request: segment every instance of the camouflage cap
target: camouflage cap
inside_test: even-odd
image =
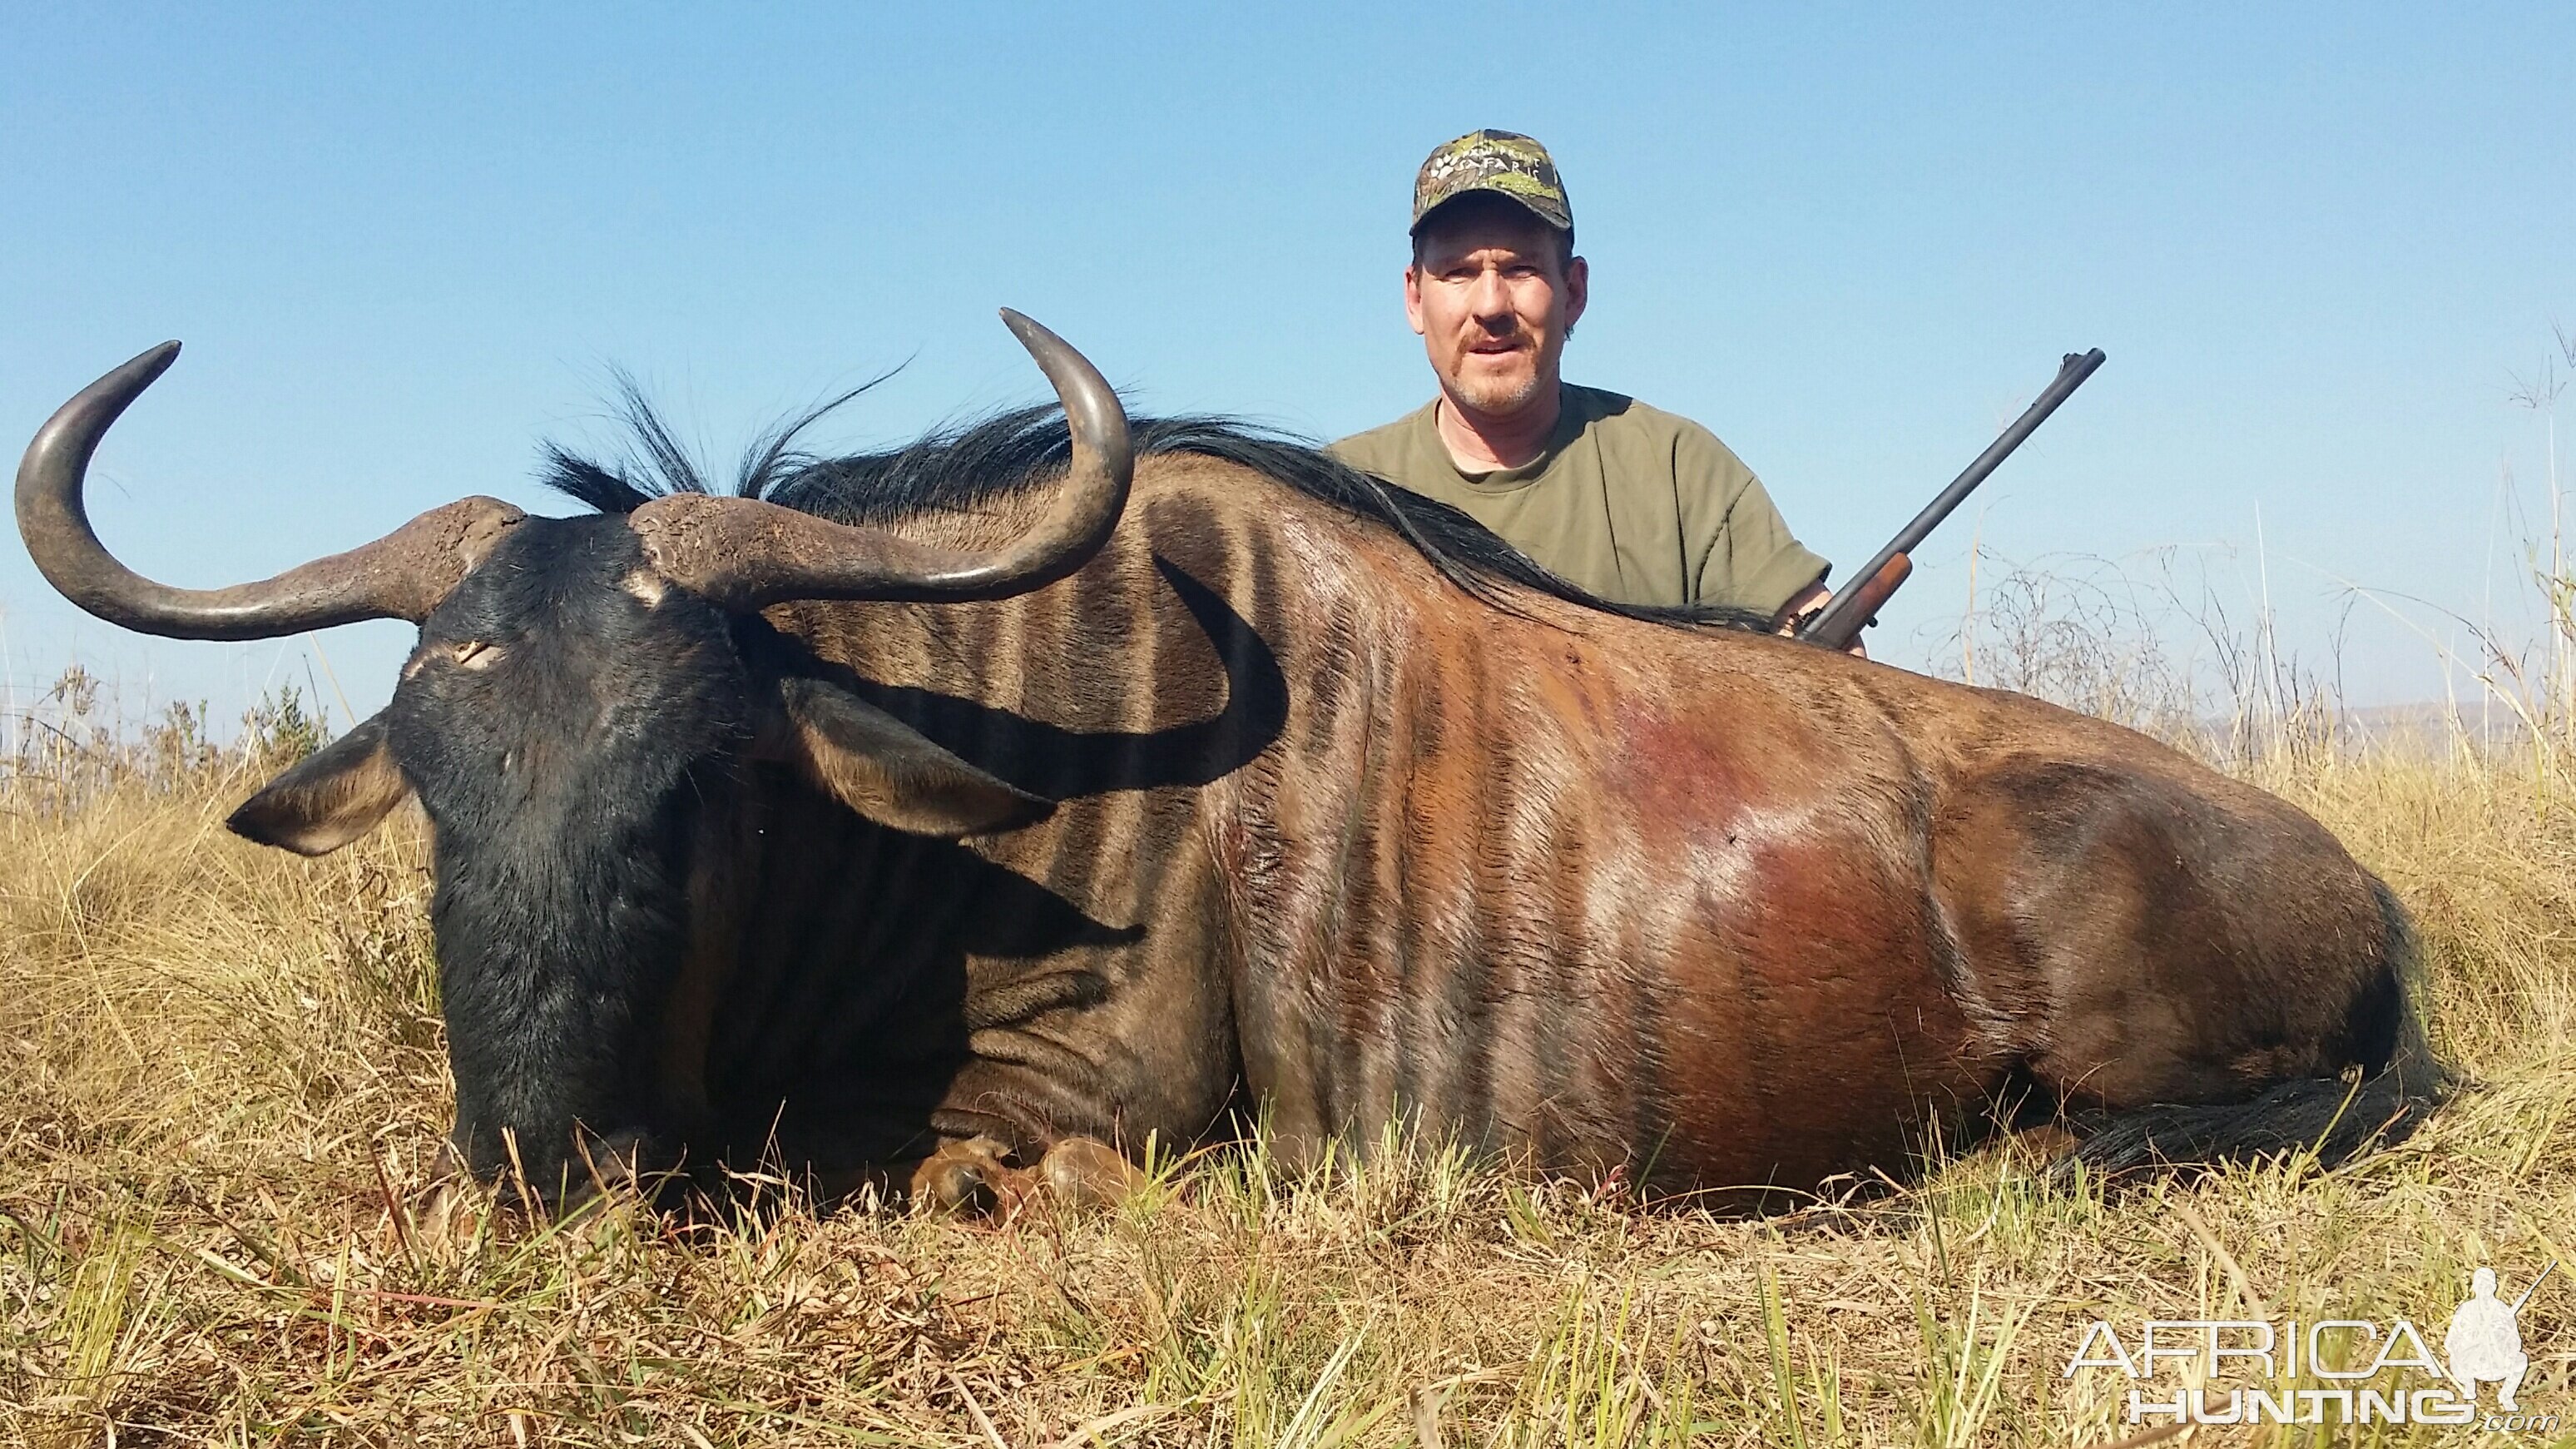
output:
[[[1541,144],[1527,135],[1481,128],[1436,148],[1422,164],[1415,183],[1412,227],[1417,230],[1430,212],[1464,194],[1481,191],[1499,194],[1519,203],[1557,230],[1572,231],[1570,204],[1552,158]]]

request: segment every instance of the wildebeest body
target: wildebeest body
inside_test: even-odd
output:
[[[2406,995],[2412,943],[2395,901],[2307,816],[2130,732],[2017,696],[1947,684],[1773,638],[1587,601],[1458,516],[1296,448],[1185,420],[1129,430],[1098,374],[1041,329],[1015,321],[1066,400],[1074,438],[1028,414],[890,455],[793,466],[778,443],[738,499],[662,496],[568,458],[556,478],[601,516],[544,520],[469,498],[361,550],[230,591],[176,591],[131,576],[88,533],[78,483],[97,435],[169,360],[150,353],[86,391],[40,433],[19,476],[20,523],[49,579],[94,612],[141,629],[232,638],[393,613],[422,625],[391,706],[245,804],[235,828],[311,854],[337,847],[412,793],[433,822],[436,929],[464,1158],[486,1176],[515,1163],[548,1192],[608,1159],[648,1167],[771,1160],[840,1187],[978,1139],[1031,1157],[1068,1140],[1195,1142],[1259,1114],[1293,1156],[1370,1143],[1387,1122],[1578,1173],[1624,1167],[1659,1190],[1786,1187],[1905,1162],[1930,1134],[2015,1105],[2113,1116],[2086,1149],[2106,1163],[2312,1145],[2330,1157],[2416,1120],[2443,1082]]]

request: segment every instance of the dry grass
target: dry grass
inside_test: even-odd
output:
[[[2484,1084],[2408,1144],[2331,1175],[2289,1165],[2127,1195],[2041,1189],[2028,1148],[1990,1148],[1947,1163],[1914,1190],[1768,1221],[1712,1220],[1404,1149],[1368,1166],[1294,1181],[1251,1146],[1164,1165],[1154,1189],[1116,1214],[993,1228],[911,1216],[782,1208],[730,1226],[684,1225],[616,1205],[546,1228],[503,1214],[426,1222],[419,1193],[449,1110],[414,825],[309,864],[232,840],[219,818],[254,777],[226,756],[182,750],[175,761],[92,770],[78,788],[0,788],[0,1439],[34,1444],[331,1442],[763,1444],[2047,1444],[2115,1442],[2121,1382],[2060,1372],[2091,1319],[2404,1315],[2437,1333],[2479,1262],[2518,1286],[2554,1257],[2569,1265],[2523,1315],[2535,1362],[2524,1403],[2575,1417],[2576,1161],[2576,815],[2525,763],[2304,752],[2251,767],[2333,827],[2415,907],[2430,951],[2437,1035]],[[2326,1443],[2304,1430],[2201,1430],[2207,1442]],[[2380,1425],[2331,1443],[2433,1443],[2439,1431]]]

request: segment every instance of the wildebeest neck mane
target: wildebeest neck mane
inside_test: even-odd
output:
[[[882,452],[819,458],[795,446],[804,430],[855,390],[763,434],[748,451],[731,491],[851,525],[888,525],[927,511],[964,510],[1023,492],[1061,472],[1070,458],[1070,439],[1058,407],[1013,409]],[[1129,427],[1137,455],[1188,454],[1235,462],[1305,496],[1395,531],[1452,583],[1491,606],[1512,608],[1504,585],[1518,586],[1604,612],[1671,625],[1764,630],[1770,621],[1750,611],[1718,606],[1644,607],[1604,600],[1551,573],[1461,511],[1344,464],[1309,443],[1220,416],[1131,419]],[[630,465],[615,469],[550,446],[542,479],[547,486],[604,513],[627,513],[664,493],[711,491],[701,471],[653,410],[629,387],[622,410],[637,439]]]

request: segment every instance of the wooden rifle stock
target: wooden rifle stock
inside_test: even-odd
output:
[[[2083,354],[2065,354],[2058,375],[2011,426],[1865,565],[1854,588],[1837,594],[1798,631],[1796,637],[1838,650],[1848,648],[1911,571],[1909,554],[2103,362],[2105,354],[2098,348]]]
[[[1848,649],[1863,629],[1876,623],[1876,612],[1910,576],[1912,565],[1908,554],[1896,553],[1875,573],[1848,592],[1853,604],[1829,624],[1821,620],[1800,631],[1797,637],[1822,646],[1838,650]]]

